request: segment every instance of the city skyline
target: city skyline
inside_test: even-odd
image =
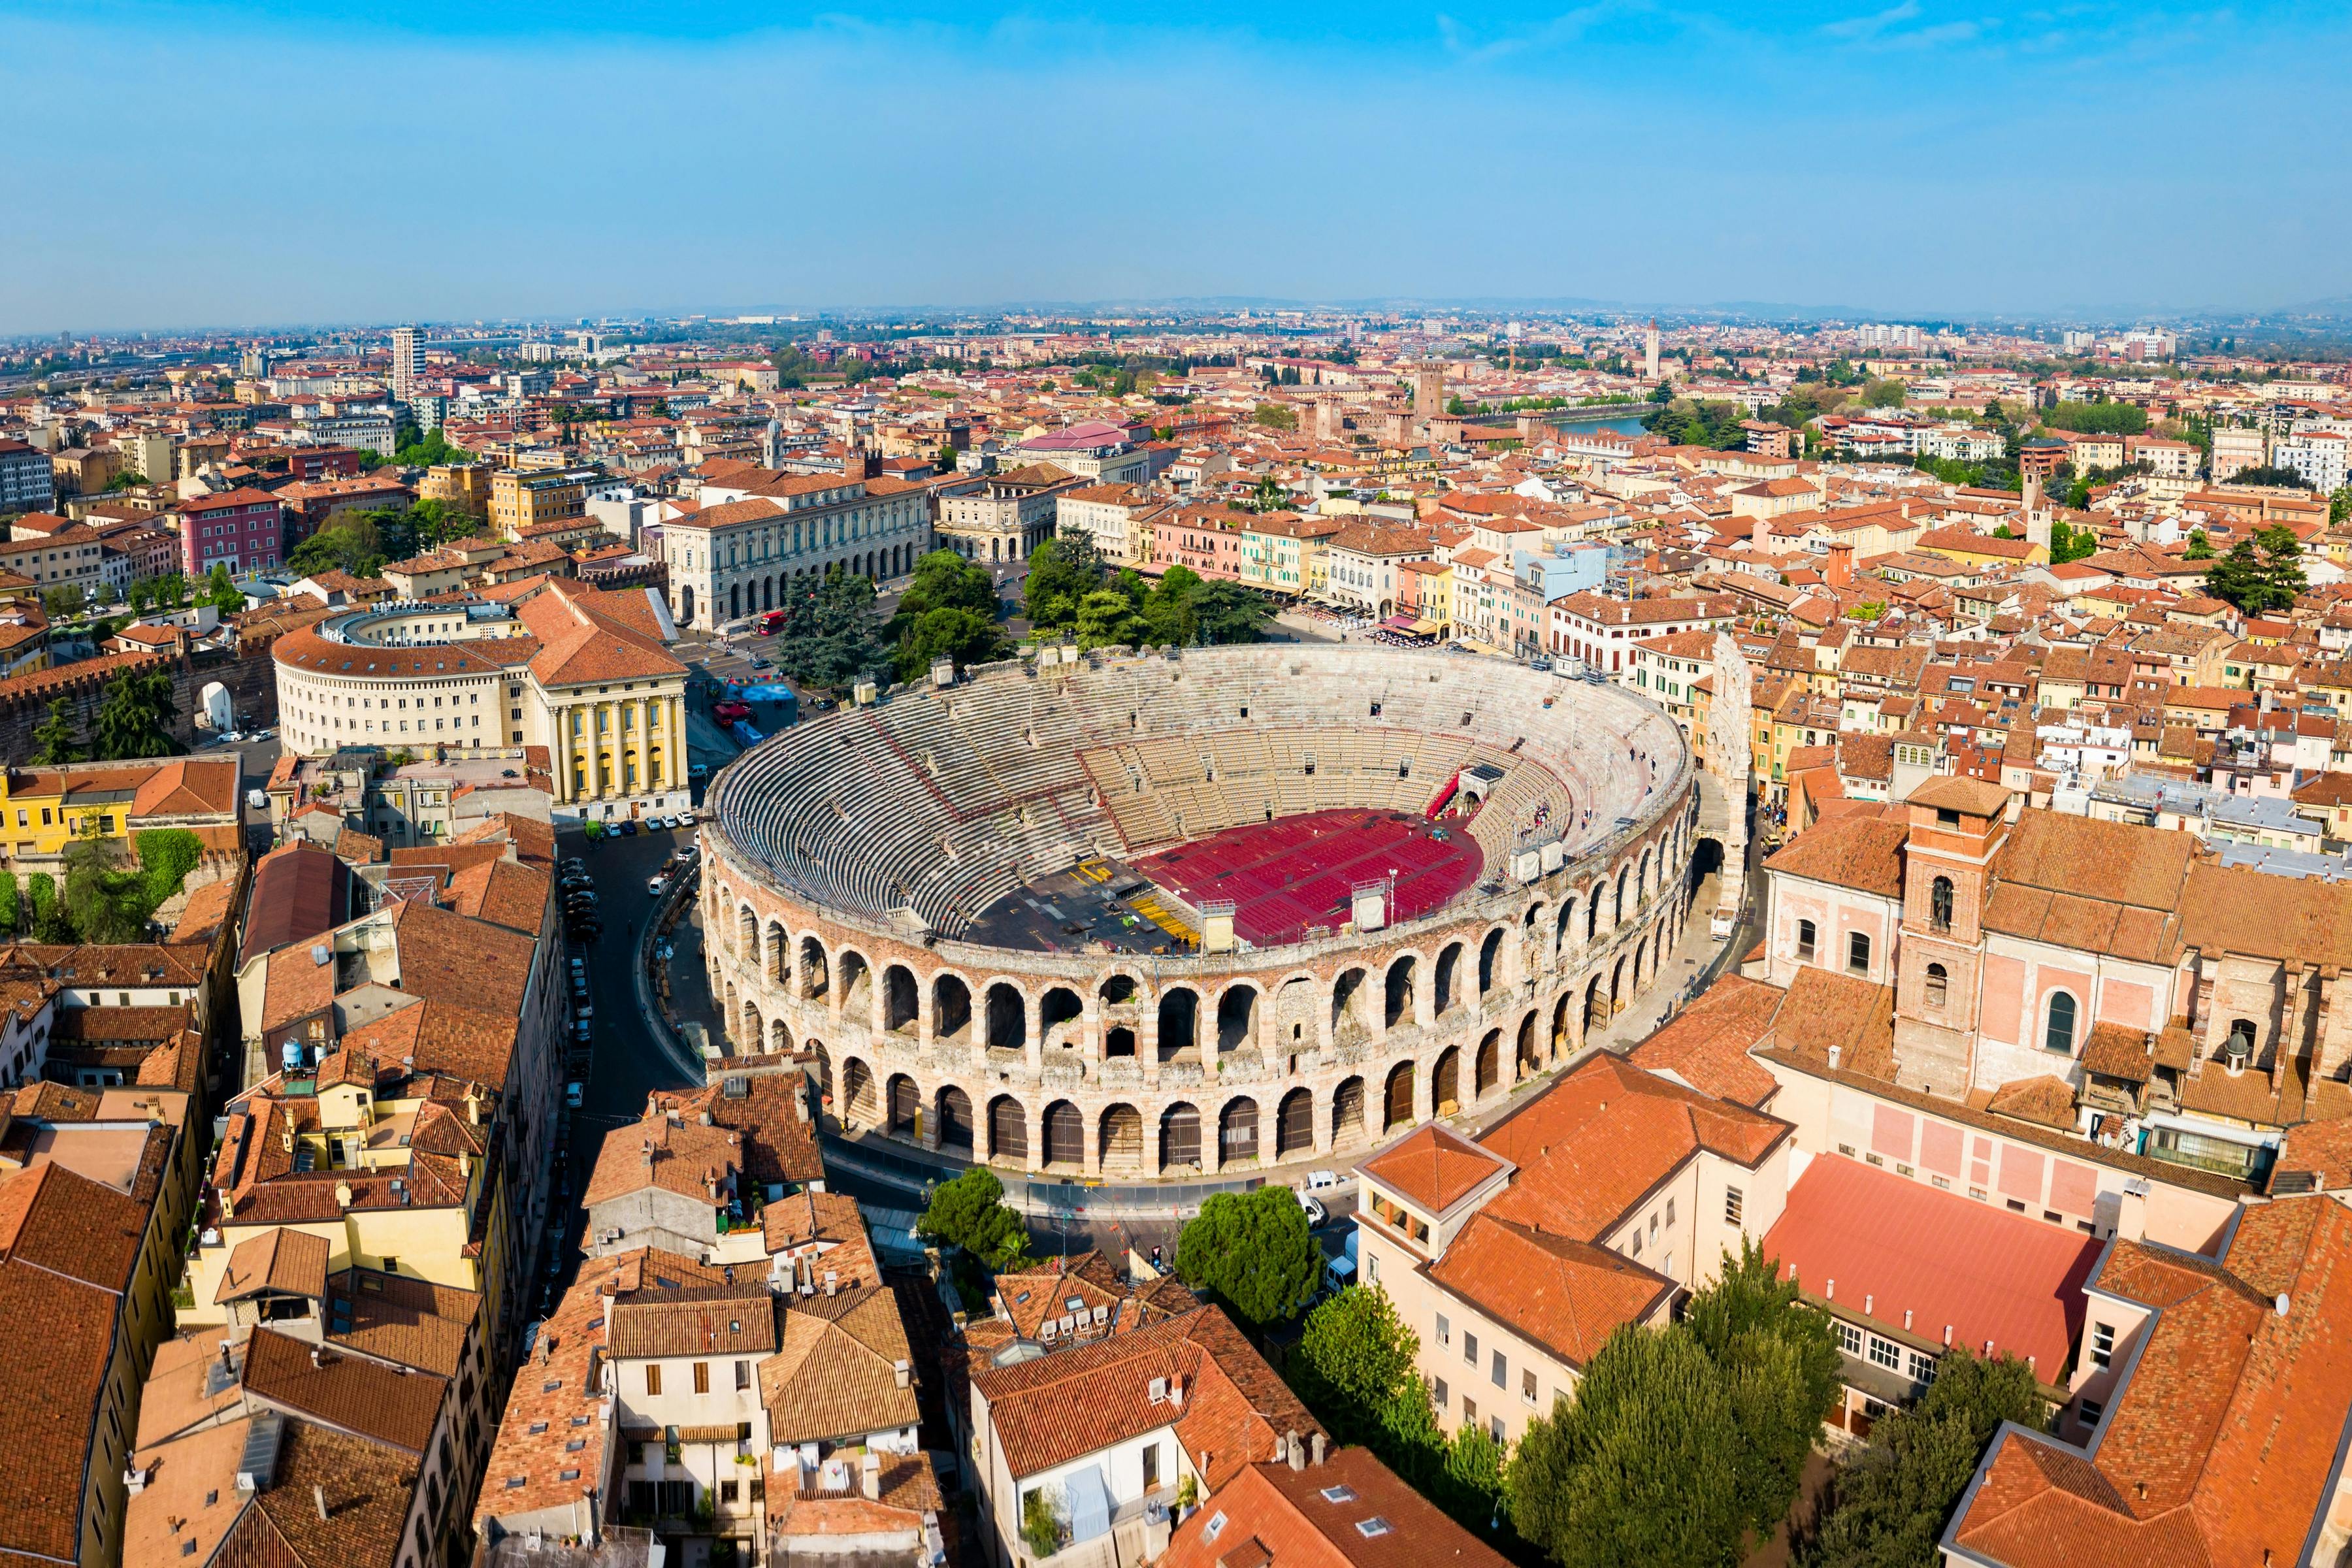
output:
[[[2275,310],[2342,297],[2337,254],[2352,223],[2321,197],[2343,185],[2346,109],[2320,73],[2352,23],[2310,5],[1969,8],[1927,0],[1785,7],[1761,24],[1726,5],[1488,8],[1475,18],[1384,5],[1267,16],[1196,6],[1182,25],[1108,25],[1051,11],[912,10],[884,23],[745,7],[414,6],[389,25],[346,6],[118,2],[61,16],[0,4],[1,79],[47,163],[134,202],[145,222],[95,226],[60,202],[29,215],[0,279],[0,333],[362,321],[1199,299],[1588,300],[1641,308],[1786,300],[1785,310],[1963,318]],[[97,89],[162,113],[86,114]],[[2205,108],[2227,110],[2227,135],[2195,129]]]

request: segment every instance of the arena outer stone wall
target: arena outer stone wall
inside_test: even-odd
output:
[[[1459,657],[1277,646],[1190,652],[1179,662],[1117,650],[996,666],[946,691],[901,692],[877,710],[845,711],[788,731],[740,758],[713,783],[701,895],[709,985],[738,1051],[805,1051],[841,1123],[1016,1169],[1133,1180],[1207,1175],[1361,1151],[1433,1116],[1493,1102],[1582,1053],[1589,1035],[1653,982],[1688,916],[1697,821],[1695,768],[1673,721],[1631,693]],[[1062,869],[1080,852],[1134,854],[1174,841],[1133,842],[1169,820],[1143,796],[1205,787],[1189,765],[1108,789],[1101,753],[1145,738],[1161,762],[1252,726],[1267,770],[1215,787],[1271,810],[1307,746],[1325,759],[1324,797],[1356,787],[1338,761],[1358,750],[1380,759],[1361,784],[1388,791],[1397,746],[1452,745],[1505,768],[1521,805],[1544,790],[1559,826],[1534,836],[1486,823],[1486,878],[1447,907],[1407,924],[1239,952],[1171,955],[1027,952],[963,942],[908,907],[850,907],[829,867],[855,817],[835,797],[796,792],[810,775],[797,752],[834,756],[899,792],[878,807],[922,817],[900,837],[919,860],[963,834],[1013,858],[1008,875]],[[975,752],[1069,750],[1018,794],[961,777],[920,742],[945,727],[970,726]],[[914,888],[923,865],[860,864],[861,887]],[[1041,839],[1020,826],[1055,815],[1079,840]]]

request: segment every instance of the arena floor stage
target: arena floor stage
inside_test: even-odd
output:
[[[1445,904],[1475,881],[1484,864],[1481,850],[1466,831],[1431,823],[1415,814],[1357,809],[1321,812],[1243,826],[1137,861],[1136,871],[1197,907],[1204,901],[1229,900],[1235,903],[1235,933],[1256,946],[1296,939],[1311,926],[1336,928],[1349,918],[1351,892],[1356,884],[1394,877],[1391,923],[1414,919]]]

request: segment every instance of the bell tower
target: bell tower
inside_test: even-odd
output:
[[[1929,780],[1913,792],[1906,801],[1907,832],[1904,851],[1902,933],[1896,970],[1895,1049],[1897,1081],[1906,1087],[1958,1100],[1972,1086],[1983,962],[1982,912],[1989,889],[1990,863],[2006,836],[2011,791],[1989,782],[1947,775]]]

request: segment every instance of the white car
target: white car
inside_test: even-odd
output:
[[[657,899],[665,893],[668,884],[667,879],[659,874],[649,878],[647,883],[647,891],[650,896]]]
[[[1322,1227],[1328,1221],[1328,1212],[1320,1200],[1307,1195],[1299,1200],[1310,1229]]]

